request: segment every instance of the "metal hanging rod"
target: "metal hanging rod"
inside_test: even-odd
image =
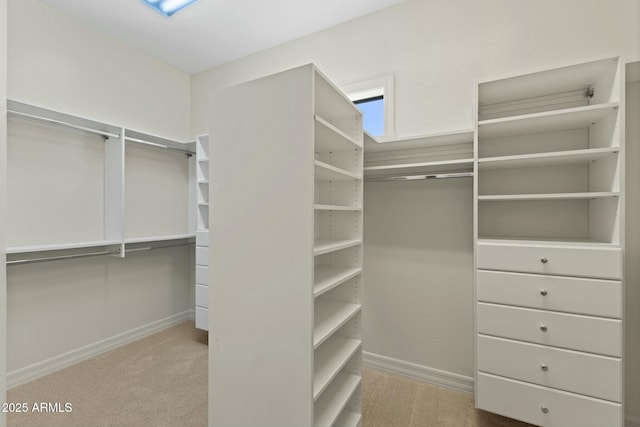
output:
[[[125,140],[131,142],[152,146],[181,153],[181,154],[185,154],[190,157],[195,153],[188,150],[184,150],[177,148],[170,147],[162,144],[131,137],[126,137],[125,135]]]
[[[87,257],[92,257],[108,255],[116,255],[121,252],[117,250],[115,251],[105,251],[74,254],[64,255],[45,257],[7,261],[5,265],[15,265],[61,260],[66,260]],[[124,253],[138,252],[156,249],[168,248],[186,246],[192,246],[196,244],[192,243],[183,243],[181,244],[165,245],[126,249]]]
[[[390,177],[389,179],[393,181],[408,181],[417,180],[438,179],[459,178],[470,177],[474,176],[473,172],[458,172],[456,173],[446,173],[432,174],[418,175],[400,176]]]
[[[25,113],[11,110],[7,110],[7,113],[13,115],[45,122],[53,124],[67,127],[84,131],[100,135],[106,138],[110,137],[119,138],[121,135],[99,130],[73,124],[66,122]]]
[[[72,259],[86,257],[91,257],[107,255],[115,255],[119,253],[119,251],[102,251],[100,252],[83,253],[77,254],[67,255],[63,255],[47,257],[9,261],[6,262],[7,265],[25,264],[49,261],[68,259]]]

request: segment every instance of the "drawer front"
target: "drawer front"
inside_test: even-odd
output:
[[[620,359],[565,350],[544,346],[479,335],[477,339],[477,369],[484,372],[576,393],[621,403],[621,363]]]
[[[203,266],[196,266],[196,283],[202,285],[208,285],[209,283],[209,267]]]
[[[479,269],[497,270],[545,274],[617,279],[621,279],[621,252],[619,248],[593,247],[565,247],[538,245],[531,245],[479,243],[477,263]]]
[[[195,289],[195,304],[197,307],[201,307],[208,308],[208,286],[204,286],[202,285],[196,284]]]
[[[209,264],[209,248],[205,247],[196,247],[196,265],[204,266],[208,266]]]
[[[209,247],[209,231],[207,230],[205,231],[196,231],[196,245],[199,246]]]
[[[199,307],[195,307],[195,324],[196,328],[209,331],[208,330],[208,308]]]
[[[479,409],[497,413],[505,416],[521,420],[538,426],[552,427],[623,427],[623,416],[620,404],[614,403],[550,389],[543,387],[481,373],[477,377],[476,391],[476,404]]]
[[[598,318],[529,309],[478,303],[477,308],[477,323],[478,333],[546,345],[616,357],[620,357],[621,351],[621,320]]]
[[[477,274],[477,297],[479,301],[528,307],[548,310],[561,311],[590,315],[617,318],[621,318],[621,283],[616,281],[540,275],[511,273],[479,270]]]

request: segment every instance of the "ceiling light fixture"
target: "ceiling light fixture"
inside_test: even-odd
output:
[[[152,8],[166,17],[170,17],[177,12],[193,3],[198,0],[141,0],[146,4]]]

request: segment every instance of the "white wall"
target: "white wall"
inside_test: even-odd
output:
[[[129,254],[125,260],[105,257],[60,261],[7,267],[8,367],[10,384],[23,380],[33,373],[64,363],[66,355],[77,355],[137,329],[182,316],[193,306],[193,248],[172,248]],[[35,0],[8,0],[8,98],[169,138],[187,141],[190,131],[190,76],[98,32],[66,15]],[[80,236],[89,237],[88,229],[100,232],[100,226],[86,227],[86,221],[73,221],[74,212],[64,223],[69,230],[81,228]],[[164,228],[154,232],[129,228],[128,233],[164,234]],[[5,201],[3,176],[0,185],[0,201]],[[37,168],[37,162],[27,159],[29,166]],[[96,224],[103,219],[98,214],[93,216]],[[99,204],[102,199],[93,197],[90,202]],[[143,194],[147,189],[139,187],[138,194]],[[156,152],[149,148],[151,157]],[[0,162],[5,158],[2,150]]]
[[[313,61],[337,84],[343,85],[391,74],[395,75],[396,101],[396,132],[399,136],[472,127],[474,86],[476,82],[622,54],[627,61],[640,60],[640,0],[605,2],[598,0],[543,0],[535,2],[452,0],[409,0],[401,4],[356,20],[192,76],[192,134],[206,133],[208,97],[213,90]],[[365,350],[466,376],[473,374],[472,327],[471,232],[465,214],[471,219],[471,197],[463,182],[449,192],[440,192],[447,184],[434,184],[435,191],[391,190],[392,184],[367,184],[365,196],[365,291],[364,324]],[[416,210],[402,218],[406,223],[394,225],[405,236],[403,241],[383,229],[392,209],[384,202],[391,201],[408,204]],[[640,388],[633,385],[638,380],[638,370],[628,382],[628,414],[640,417]],[[443,280],[423,278],[426,267],[422,261],[433,263]],[[404,273],[391,269],[393,257],[406,259]],[[437,207],[446,205],[460,214],[448,216],[438,215]],[[436,215],[439,221],[427,221],[420,213],[420,208]],[[447,245],[447,252],[435,256],[434,244]],[[640,351],[631,347],[628,360],[640,360]],[[433,239],[419,243],[408,230],[413,229],[420,236]],[[631,318],[638,313],[637,305],[629,309]],[[447,273],[438,261],[453,266]],[[637,221],[638,215],[627,215],[628,221]],[[451,242],[446,242],[445,232],[452,233]],[[403,274],[402,280],[394,281],[395,274]]]
[[[625,282],[626,286],[625,305],[625,333],[626,357],[625,366],[627,414],[636,424],[640,426],[640,267],[638,263],[640,257],[640,183],[640,75],[637,81],[627,83],[626,110],[626,231]],[[640,69],[640,63],[636,63],[636,68]]]
[[[9,0],[9,65],[8,76],[9,98],[20,101],[140,131],[185,141],[189,138],[190,114],[189,88],[190,80],[187,74],[139,52],[36,0]]]
[[[7,151],[6,140],[6,95],[7,87],[6,83],[7,61],[7,0],[0,0],[0,218],[6,218],[6,155]],[[5,378],[6,368],[6,272],[5,257],[6,225],[4,221],[0,221],[0,226],[0,402],[6,402],[6,380]],[[6,417],[4,413],[0,413],[0,427],[6,426]]]
[[[396,133],[403,135],[471,127],[474,82],[620,54],[626,55],[628,61],[640,59],[640,38],[637,33],[640,17],[640,2],[636,0],[619,0],[612,2],[597,0],[544,0],[532,2],[505,0],[474,1],[470,0],[409,0],[401,4],[353,21],[238,60],[193,76],[192,83],[192,133],[206,133],[207,121],[206,113],[208,94],[212,90],[313,61],[335,83],[342,85],[394,73],[396,92]]]

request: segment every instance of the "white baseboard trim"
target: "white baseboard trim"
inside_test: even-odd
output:
[[[367,352],[363,352],[363,361],[366,366],[382,370],[439,386],[462,392],[470,393],[474,393],[474,380],[473,378],[417,364],[396,359]]]
[[[7,372],[7,389],[10,389],[88,359],[139,339],[176,325],[192,317],[191,309],[177,314],[130,330],[82,347],[11,372]]]
[[[188,319],[191,320],[195,321],[195,309],[189,309],[188,312]]]
[[[625,427],[640,427],[640,417],[630,416],[626,416],[625,423]]]

